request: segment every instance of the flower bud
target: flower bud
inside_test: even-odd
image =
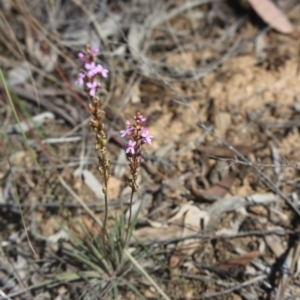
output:
[[[89,104],[89,109],[92,114],[94,114],[95,113],[97,109],[93,104]]]
[[[99,127],[99,120],[93,119],[90,121],[90,126],[97,128]]]
[[[103,110],[98,109],[96,113],[97,120],[98,119],[102,119],[104,117],[105,113]]]

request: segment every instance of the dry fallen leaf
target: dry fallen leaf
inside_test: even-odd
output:
[[[279,236],[275,235],[272,235],[268,236],[268,235],[264,237],[266,242],[268,246],[275,255],[277,258],[281,256],[284,252],[284,249],[282,244],[282,240]]]
[[[230,187],[231,187],[235,179],[237,174],[235,172],[231,172],[226,176],[219,182],[215,185],[206,189],[202,189],[198,188],[195,181],[194,180],[190,180],[189,185],[190,183],[190,188],[191,192],[196,198],[197,200],[201,200],[205,201],[212,202],[220,198],[224,197],[226,193],[230,191]]]
[[[209,216],[207,212],[201,210],[191,203],[187,203],[181,207],[177,214],[168,220],[166,224],[161,224],[161,227],[158,222],[151,222],[151,226],[155,227],[146,227],[138,229],[134,232],[134,237],[138,240],[145,243],[162,242],[169,240],[174,239],[185,237],[190,235],[195,234],[200,230],[204,230],[209,221]],[[190,239],[183,241],[185,245],[193,241]]]
[[[238,209],[252,205],[268,205],[277,201],[278,199],[275,194],[271,193],[267,193],[263,194],[256,194],[245,197],[234,196],[234,197],[223,198],[214,202],[209,208],[208,211],[210,218],[209,222],[206,229],[211,230],[219,221],[226,212],[231,211],[237,211]]]
[[[275,4],[275,3],[270,0],[249,0],[250,3],[252,7],[256,12],[263,20],[265,22],[273,28],[282,33],[288,34],[293,33],[294,29],[293,25],[291,23],[285,15]]]
[[[41,126],[50,120],[54,120],[55,119],[55,115],[51,112],[44,112],[42,113],[32,117],[29,119],[23,122],[17,123],[12,125],[8,125],[5,129],[6,133],[21,133],[21,132],[25,133],[36,127],[40,127]]]
[[[178,255],[175,254],[171,256],[169,263],[169,267],[172,269],[176,268],[178,265],[179,267],[179,265],[181,261],[181,257],[182,256]]]
[[[209,216],[207,212],[200,209],[191,203],[187,203],[182,206],[175,216],[168,220],[168,223],[176,223],[181,222],[181,221],[184,216],[184,226],[182,236],[184,237],[197,232],[201,229],[204,230],[206,226],[209,221]]]
[[[178,222],[184,218],[183,223],[183,229],[181,235],[183,237],[187,237],[187,236],[195,234],[201,230],[205,230],[206,226],[209,221],[209,216],[207,212],[200,209],[191,203],[186,203],[188,204],[183,205],[180,209],[175,216],[170,219],[169,222]],[[195,251],[198,247],[198,238],[192,238],[194,239],[189,238],[182,241],[177,244],[175,253],[171,256],[169,264],[170,268],[176,268],[184,258],[188,256],[188,257],[192,256]]]
[[[254,252],[250,252],[234,257],[219,264],[218,267],[219,268],[226,271],[244,266],[250,263],[253,259],[257,258],[262,255],[261,254],[260,252],[252,251]]]
[[[236,155],[233,150],[232,150],[226,146],[221,145],[213,146],[206,146],[200,145],[198,148],[201,153],[209,155],[214,156],[229,158],[234,158]],[[239,145],[232,145],[233,148],[240,153],[245,156],[249,155],[252,152],[261,148],[261,146],[240,145]]]
[[[132,241],[136,241],[137,240],[146,244],[150,244],[155,243],[164,242],[170,239],[176,239],[181,237],[181,227],[177,225],[167,227],[159,228],[146,227],[138,229],[134,231]]]
[[[144,27],[134,23],[130,26],[130,28],[128,36],[128,43],[130,47],[130,50],[134,58],[138,59],[140,58],[139,54],[140,56],[143,41],[145,38],[145,29]]]
[[[217,112],[214,117],[215,121],[215,131],[218,136],[222,138],[226,138],[226,135],[227,131],[231,124],[231,116],[229,113],[225,112]]]
[[[8,73],[8,81],[11,86],[21,84],[25,82],[26,82],[30,75],[30,69],[28,63],[25,61],[16,66],[15,68],[11,69]]]
[[[102,199],[104,198],[102,190],[102,186],[98,179],[95,176],[95,175],[88,170],[81,170],[81,168],[77,168],[74,172],[74,175],[79,178],[83,179],[84,182],[97,197],[97,198]]]
[[[244,273],[246,265],[247,265],[254,259],[262,255],[261,254],[261,253],[254,251],[237,256],[225,261],[213,266],[214,265],[208,265],[196,262],[195,266],[200,269],[204,269],[215,273],[222,277],[226,277],[228,276],[233,277],[237,277]]]

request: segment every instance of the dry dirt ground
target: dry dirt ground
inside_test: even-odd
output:
[[[0,39],[1,93],[0,109],[1,131],[0,158],[0,299],[300,299],[300,260],[299,228],[300,206],[299,198],[300,108],[299,40],[276,32],[264,24],[245,1],[158,0],[154,1],[141,0],[121,1],[4,0],[0,5]],[[119,275],[102,275],[100,271],[91,276],[89,263],[80,261],[67,247],[81,240],[86,245],[89,236],[99,240],[101,230],[90,213],[102,220],[104,207],[93,134],[88,125],[87,96],[75,82],[80,65],[76,55],[87,43],[100,48],[99,61],[111,71],[100,92],[106,114],[105,122],[110,139],[107,147],[112,164],[108,190],[109,200],[109,215],[108,228],[112,231],[116,218],[124,214],[128,217],[129,191],[125,181],[129,173],[123,146],[126,142],[118,133],[138,110],[147,117],[147,126],[154,137],[152,146],[147,146],[144,163],[139,172],[139,189],[134,198],[133,210],[141,209],[130,242],[130,252],[138,264],[127,261],[127,270]],[[296,1],[278,1],[282,8],[296,28],[300,28],[300,8]],[[94,257],[87,249],[80,248],[88,260]],[[165,294],[158,290],[140,268],[150,276]],[[78,240],[71,240],[67,228]]]

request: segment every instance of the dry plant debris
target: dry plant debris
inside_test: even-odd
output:
[[[300,109],[299,40],[300,17],[299,6],[295,0],[277,1],[276,7],[269,1],[183,0],[157,1],[67,1],[9,0],[0,2],[0,44],[1,90],[0,111],[1,129],[0,152],[0,299],[123,299],[297,299],[299,293],[300,256],[299,235],[300,202],[299,197]],[[78,69],[77,53],[88,43],[101,49],[97,59],[111,72],[101,91],[108,140],[107,149],[111,158],[111,178],[107,188],[110,195],[107,228],[114,228],[116,219],[123,215],[125,222],[129,217],[130,191],[125,183],[129,173],[123,147],[125,141],[119,134],[128,118],[139,111],[148,116],[147,124],[153,137],[153,146],[148,149],[137,180],[139,188],[133,199],[132,211],[134,216],[139,211],[126,261],[116,276],[105,272],[105,262],[100,267],[97,241],[100,237],[104,206],[101,191],[103,184],[97,170],[97,159],[93,143],[93,134],[88,127],[89,115],[84,91],[75,83]],[[272,7],[276,20],[259,8],[263,2]]]

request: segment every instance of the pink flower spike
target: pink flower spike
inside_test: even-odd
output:
[[[126,120],[126,124],[127,126],[131,126],[131,122],[128,120]]]
[[[89,90],[90,97],[91,95],[92,97],[95,96],[96,93],[98,89],[99,88],[101,87],[100,83],[96,82],[90,83],[92,82],[88,82],[86,85]]]
[[[124,152],[133,154],[135,153],[135,149],[134,147],[136,144],[136,142],[131,140],[129,140],[127,145],[126,146],[126,151]]]
[[[78,75],[78,77],[76,81],[76,84],[81,85],[83,85],[85,76],[87,76],[82,72],[81,71]]]

